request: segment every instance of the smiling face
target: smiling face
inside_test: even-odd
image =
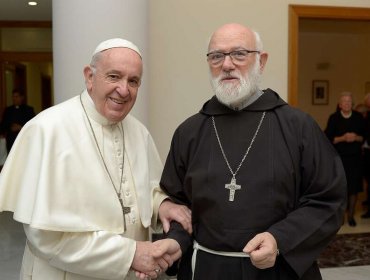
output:
[[[240,50],[259,51],[259,53],[255,52],[249,53],[243,61],[233,61],[229,55],[225,56],[224,61],[216,66],[209,62],[211,83],[216,95],[221,102],[231,104],[246,99],[256,92],[258,88],[259,79],[267,60],[268,54],[260,49],[257,42],[255,33],[250,29],[238,24],[226,24],[220,28],[212,35],[208,49],[208,53],[212,53],[216,52],[227,53]]]
[[[226,24],[217,30],[212,36],[209,44],[208,51],[209,53],[214,52],[221,52],[226,53],[238,50],[255,50],[262,51],[256,45],[256,38],[253,31],[239,24]],[[244,63],[234,64],[230,56],[226,56],[222,64],[221,64],[216,67],[210,65],[210,69],[212,77],[221,77],[221,83],[239,84],[240,80],[235,73],[244,77],[248,75],[248,71],[252,68],[256,60],[256,56],[259,56],[260,62],[260,71],[262,72],[264,66],[267,58],[267,54],[263,52],[259,53],[249,53]]]
[[[352,111],[352,107],[353,103],[352,102],[352,96],[350,95],[344,95],[342,96],[341,96],[338,103],[339,107],[344,114],[347,114],[351,112]]]
[[[99,53],[94,65],[86,66],[84,70],[85,81],[87,90],[93,101],[98,112],[109,120],[116,123],[124,119],[131,110],[135,103],[139,86],[140,86],[142,74],[142,61],[138,53],[128,48],[112,48]]]

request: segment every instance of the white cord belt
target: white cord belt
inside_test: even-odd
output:
[[[205,247],[199,244],[194,240],[193,248],[192,263],[192,279],[194,279],[195,263],[196,265],[197,251],[199,250],[204,251],[208,253],[218,255],[230,257],[241,257],[246,258],[244,257],[249,257],[249,255],[243,252],[236,252],[216,251]]]

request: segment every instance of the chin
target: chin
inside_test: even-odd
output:
[[[110,121],[116,123],[117,123],[123,120],[127,114],[107,114],[105,117]]]

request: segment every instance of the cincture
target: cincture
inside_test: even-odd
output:
[[[213,250],[205,247],[201,245],[194,240],[193,248],[192,263],[192,279],[194,279],[194,274],[196,261],[197,251],[199,250],[204,251],[211,254],[219,255],[229,257],[243,257],[241,258],[249,257],[249,254],[247,254],[243,252],[235,252],[219,251]]]

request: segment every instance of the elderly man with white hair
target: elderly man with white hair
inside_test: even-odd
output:
[[[0,182],[0,211],[13,211],[15,220],[24,224],[27,241],[22,266],[21,279],[43,280],[136,279],[135,271],[139,271],[152,278],[157,278],[159,274],[169,266],[178,255],[180,249],[177,242],[169,239],[151,244],[149,227],[157,227],[160,218],[166,230],[171,221],[176,220],[191,232],[190,211],[185,207],[172,203],[159,187],[162,165],[153,140],[146,128],[129,113],[134,105],[141,82],[143,67],[140,51],[134,44],[124,39],[115,38],[103,42],[96,47],[90,64],[84,68],[86,88],[82,93],[62,103],[43,111],[24,126],[15,143],[4,166]],[[158,249],[166,254],[154,256]]]
[[[260,90],[259,81],[269,55],[264,51],[260,37],[254,30],[239,24],[231,23],[222,26],[214,32],[209,43],[207,57],[212,87],[215,95],[203,105],[199,112],[185,120],[175,131],[161,180],[161,187],[171,198],[192,208],[193,235],[189,236],[179,225],[173,222],[168,236],[177,239],[183,248],[193,242],[193,247],[186,251],[179,263],[178,280],[225,280],[272,280],[276,279],[293,280],[298,279],[317,280],[321,278],[316,259],[342,224],[345,201],[345,177],[340,158],[318,126],[310,116],[288,105],[271,89]]]

